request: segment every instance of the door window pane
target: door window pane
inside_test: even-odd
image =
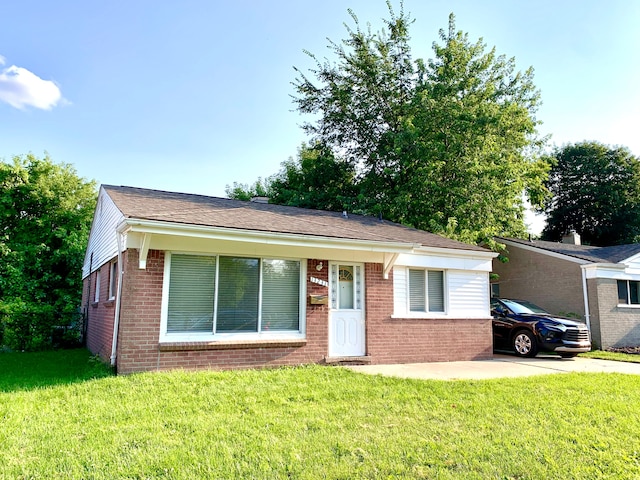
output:
[[[249,258],[221,257],[219,259],[219,288],[216,329],[217,332],[239,332],[243,331],[258,332],[258,303],[259,281],[259,259]]]
[[[353,267],[340,265],[338,274],[339,288],[339,309],[354,309],[354,288]]]

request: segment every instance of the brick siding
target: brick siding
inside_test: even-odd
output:
[[[213,344],[209,346],[169,345],[159,344],[164,261],[164,252],[152,250],[148,253],[146,270],[138,269],[138,250],[126,250],[123,259],[125,269],[122,292],[122,306],[118,338],[117,369],[119,373],[177,368],[196,369],[203,368],[226,369],[323,363],[328,352],[329,305],[309,304],[309,294],[328,295],[328,287],[310,281],[311,276],[328,283],[328,260],[312,259],[307,261],[306,340],[289,343],[285,342],[231,344]],[[492,356],[491,320],[471,319],[422,320],[410,319],[392,319],[393,301],[393,277],[383,280],[381,264],[365,264],[366,290],[366,350],[373,363],[401,363],[435,361],[484,359]],[[321,261],[324,265],[320,271],[315,268]]]
[[[372,363],[380,364],[387,363],[406,363],[475,360],[492,358],[492,334],[491,319],[409,319],[391,318],[393,307],[393,271],[389,275],[389,280],[382,279],[382,264],[366,264],[365,273],[366,277],[366,329],[367,353],[371,358]]]
[[[98,270],[92,273],[83,280],[83,286],[82,307],[87,317],[87,324],[86,339],[87,347],[93,354],[98,355],[107,363],[110,359],[112,344],[115,309],[115,301],[107,299],[108,295],[109,273],[109,263],[107,263]],[[99,301],[95,302],[95,296],[96,278],[99,272],[100,276],[100,284]]]
[[[324,361],[328,347],[328,305],[307,305],[306,320],[306,342],[301,346],[272,346],[265,342],[265,346],[249,348],[241,344],[236,348],[229,347],[206,350],[161,349],[159,343],[162,290],[165,252],[151,250],[148,254],[146,270],[138,269],[138,255],[136,250],[127,250],[125,258],[126,271],[123,281],[123,292],[118,344],[117,369],[119,373],[129,373],[135,371],[178,368],[196,369],[201,368],[227,369],[319,363]],[[328,264],[326,260],[309,260],[308,265],[307,293],[328,294],[327,287],[308,281],[311,275],[321,280],[328,281]],[[324,268],[318,272],[314,266],[323,261]]]
[[[605,349],[611,347],[624,347],[640,345],[640,309],[632,307],[618,307],[617,281],[613,279],[600,279],[589,280],[590,308],[594,308],[592,315],[592,332],[594,344],[599,348]]]

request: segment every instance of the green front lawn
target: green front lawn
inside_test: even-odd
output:
[[[581,357],[590,358],[609,360],[626,362],[635,363],[640,363],[640,355],[636,354],[632,354],[616,352],[605,351],[599,350],[596,350],[580,354]]]
[[[417,381],[368,376],[337,367],[322,366],[229,372],[164,372],[115,377],[95,363],[84,351],[51,353],[32,362],[39,354],[0,354],[0,479],[26,478],[131,479],[156,478],[186,479],[203,478],[313,479],[396,478],[552,479],[640,478],[640,377],[617,374],[564,374],[482,381]],[[37,372],[45,359],[54,376],[49,386]],[[12,380],[3,381],[6,373],[23,365],[21,373],[12,373]]]

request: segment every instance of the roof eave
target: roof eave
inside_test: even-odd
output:
[[[593,262],[577,256],[560,253],[536,246],[535,244],[531,245],[523,244],[525,243],[515,242],[505,238],[497,237],[501,243],[503,243],[506,245],[518,247],[522,248],[526,250],[532,251],[556,258],[560,258],[568,261],[582,265],[589,264],[593,264]]]
[[[625,270],[629,266],[623,263],[607,263],[603,262],[601,263],[592,263],[581,265],[581,269],[588,270],[601,268]]]
[[[431,253],[439,255],[460,256],[491,259],[498,257],[499,253],[488,250],[476,250],[460,248],[459,249],[455,248],[433,247],[421,245],[414,250],[420,253]]]
[[[121,233],[136,232],[149,234],[174,235],[235,241],[274,244],[278,245],[331,248],[389,253],[410,253],[423,246],[409,242],[397,242],[362,240],[287,233],[258,231],[252,230],[178,223],[173,222],[149,220],[136,218],[125,218],[116,229]],[[440,249],[444,251],[451,251],[448,249]]]

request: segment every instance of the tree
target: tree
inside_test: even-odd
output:
[[[249,201],[255,197],[270,197],[270,179],[262,179],[260,176],[257,181],[250,185],[248,184],[242,184],[237,182],[233,182],[232,186],[226,184],[225,192],[228,198],[245,201]]]
[[[281,171],[271,178],[270,190],[273,203],[306,208],[312,208],[333,211],[340,211],[344,210],[355,211],[359,209],[357,187],[355,183],[355,170],[352,164],[336,158],[330,149],[324,146],[317,144],[312,147],[304,145],[299,149],[297,160],[290,160],[283,163]]]
[[[312,146],[303,144],[300,148],[296,159],[291,158],[281,164],[281,168],[278,173],[266,179],[259,179],[251,185],[234,182],[233,186],[226,185],[226,193],[229,198],[240,200],[248,200],[257,196],[268,196],[270,202],[276,204],[334,211],[348,210],[353,212],[359,210],[358,190],[355,181],[355,170],[352,164],[341,160],[335,157],[330,149],[319,144]]]
[[[71,165],[56,164],[47,156],[40,158],[30,155],[13,157],[12,162],[0,162],[0,336],[0,343],[16,349],[29,350],[50,347],[53,343],[54,327],[67,328],[76,320],[77,309],[81,302],[82,283],[81,270],[96,197],[96,184],[78,177]]]
[[[409,28],[414,21],[401,10],[397,16],[388,2],[390,19],[385,20],[383,31],[376,33],[361,28],[354,13],[350,11],[355,27],[341,43],[330,43],[330,49],[338,60],[321,62],[314,56],[316,67],[307,75],[299,71],[294,83],[297,94],[294,100],[300,113],[314,115],[315,120],[302,125],[306,133],[357,168],[359,189],[365,210],[373,214],[383,213],[386,218],[467,241],[489,241],[495,235],[523,235],[525,231],[523,193],[527,194],[532,204],[540,206],[545,196],[544,182],[548,167],[538,154],[545,141],[537,137],[536,111],[539,104],[539,93],[533,85],[533,71],[515,72],[515,60],[496,55],[495,48],[488,52],[481,40],[470,44],[467,35],[455,29],[455,17],[450,15],[448,32],[440,31],[441,44],[433,43],[434,58],[426,63],[411,57]]]
[[[547,185],[552,195],[546,204],[547,224],[542,234],[544,239],[558,242],[567,231],[574,230],[580,234],[583,243],[602,246],[640,242],[640,160],[624,147],[610,147],[597,142],[586,141],[557,148],[550,160],[552,167]]]

